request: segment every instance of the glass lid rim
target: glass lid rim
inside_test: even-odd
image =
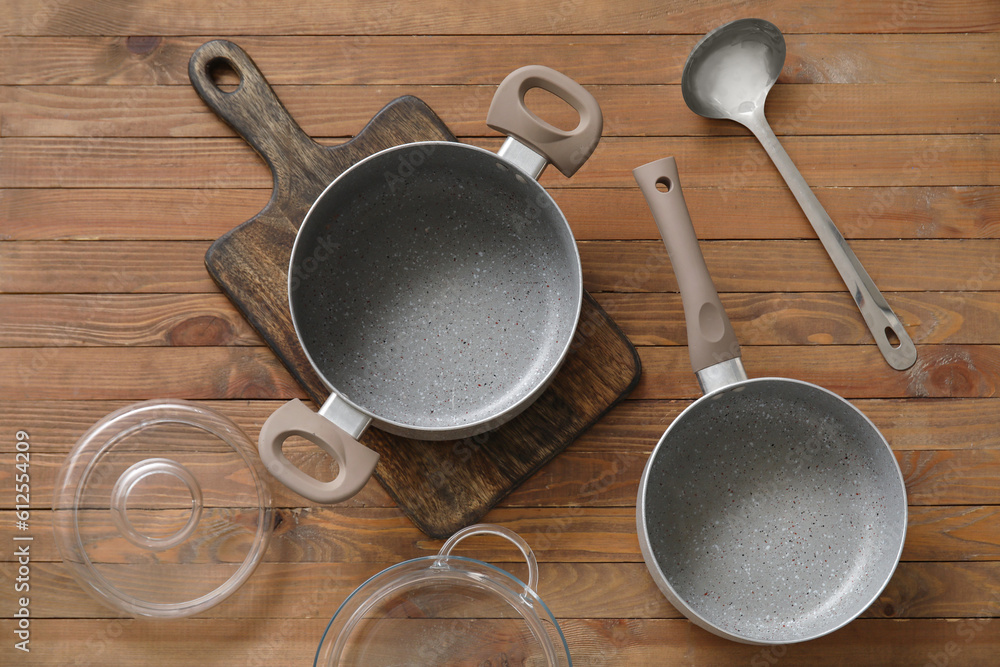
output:
[[[425,585],[439,579],[443,582],[452,577],[445,578],[445,570],[434,571],[435,566],[439,563],[486,568],[488,575],[497,574],[503,578],[492,582],[508,590],[510,597],[502,596],[503,601],[511,605],[519,613],[519,618],[528,620],[528,612],[540,622],[548,621],[555,630],[559,640],[559,645],[552,644],[553,649],[561,649],[571,666],[572,662],[564,633],[554,614],[537,593],[509,571],[481,560],[463,556],[433,554],[410,559],[392,565],[370,576],[350,593],[340,604],[325,627],[314,657],[314,667],[318,667],[323,649],[330,641],[337,641],[345,631],[351,629],[350,619],[343,619],[342,614],[352,601],[356,601],[361,592],[380,580],[386,580],[386,585],[377,590],[393,592],[402,586],[402,581],[409,573],[424,572],[425,576],[419,577],[409,584]],[[452,568],[449,573],[472,575],[477,573],[467,569]],[[370,599],[372,608],[387,595],[381,595]],[[339,619],[341,628],[335,637],[331,633]],[[498,592],[490,587],[491,595],[500,596]],[[513,582],[517,588],[510,588],[507,582]],[[396,588],[390,586],[397,581],[401,582]],[[519,600],[519,605],[513,602]],[[354,611],[359,611],[363,606]]]
[[[60,556],[72,575],[83,588],[110,607],[130,614],[158,618],[177,618],[192,615],[210,608],[230,596],[249,578],[263,557],[273,532],[274,514],[270,491],[259,464],[250,455],[255,448],[247,435],[232,419],[218,411],[184,399],[152,399],[129,404],[109,413],[90,426],[76,442],[64,461],[56,481],[52,508],[54,513],[53,532]],[[188,600],[169,603],[154,602],[124,591],[106,578],[92,561],[82,538],[80,527],[80,502],[86,486],[105,455],[124,440],[142,430],[170,424],[195,429],[225,444],[227,454],[235,453],[250,473],[256,498],[256,508],[257,524],[252,541],[234,573],[221,581],[211,590]],[[151,459],[163,454],[154,450],[148,454]]]

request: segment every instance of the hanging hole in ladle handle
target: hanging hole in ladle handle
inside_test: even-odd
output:
[[[899,337],[896,333],[892,328],[887,326],[884,331],[888,342],[890,346],[894,349],[898,349],[902,343]]]

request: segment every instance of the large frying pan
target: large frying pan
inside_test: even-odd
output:
[[[676,608],[698,625],[728,639],[747,643],[780,644],[810,640],[838,629],[863,612],[880,594],[896,568],[903,546],[907,517],[906,496],[902,475],[889,446],[877,428],[852,404],[820,386],[784,378],[747,379],[741,362],[739,346],[702,257],[686,207],[673,157],[635,168],[634,175],[652,211],[677,276],[684,307],[691,360],[704,395],[682,412],[666,431],[655,448],[641,478],[637,504],[638,533],[645,562],[659,588]]]

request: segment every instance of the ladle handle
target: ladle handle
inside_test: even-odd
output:
[[[647,202],[668,252],[681,294],[686,323],[689,353],[693,369],[697,373],[708,367],[740,357],[740,348],[734,331],[722,305],[700,249],[684,198],[674,157],[667,157],[633,169],[633,174]]]
[[[915,363],[917,356],[916,349],[904,326],[895,314],[845,239],[811,189],[763,117],[756,115],[749,122],[741,121],[754,133],[783,177],[815,231],[855,301],[867,325],[887,363],[896,370],[905,370]],[[889,339],[890,333],[898,340],[898,345]]]

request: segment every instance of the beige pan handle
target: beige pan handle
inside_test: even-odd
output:
[[[740,357],[740,348],[734,331],[721,303],[699,247],[683,194],[674,157],[667,157],[633,169],[634,176],[649,206],[669,255],[679,285],[686,322],[689,352],[693,369],[697,373],[711,366]]]
[[[497,88],[487,115],[487,126],[512,137],[543,157],[559,169],[565,176],[570,177],[586,162],[598,144],[603,128],[603,116],[597,100],[582,86],[564,74],[545,66],[533,65],[520,68],[507,76]],[[560,129],[543,120],[526,107],[524,100],[525,93],[532,88],[541,88],[557,96],[575,109],[581,118],[577,128],[568,131]]]
[[[297,399],[293,399],[273,412],[262,427],[258,441],[258,448],[261,459],[268,471],[285,486],[306,498],[321,503],[334,503],[349,499],[358,493],[371,477],[379,458],[378,454],[360,443],[343,429],[319,413],[314,412]],[[282,451],[283,442],[292,435],[300,436],[315,444],[335,459],[339,466],[339,473],[334,480],[325,483],[305,473],[286,458]]]

